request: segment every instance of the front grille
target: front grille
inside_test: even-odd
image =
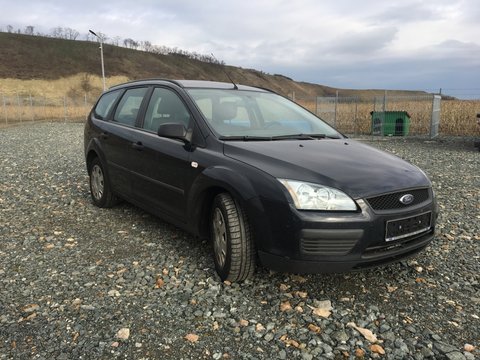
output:
[[[306,255],[346,255],[353,247],[356,243],[357,239],[347,239],[343,240],[335,239],[301,239],[300,244],[301,248],[301,252]]]
[[[388,210],[401,209],[416,205],[424,202],[430,199],[430,195],[428,187],[423,189],[407,190],[373,197],[365,199],[374,210]],[[414,199],[412,203],[406,205],[400,202],[400,198],[406,194],[410,194],[414,196]]]

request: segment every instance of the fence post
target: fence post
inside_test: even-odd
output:
[[[371,139],[373,140],[375,136],[375,131],[373,117],[372,115],[370,123],[371,135]],[[377,109],[377,96],[374,95],[373,98],[373,111],[375,112]]]
[[[19,94],[17,92],[17,112],[19,116],[20,120],[21,123],[23,120],[22,118],[21,107]]]
[[[357,134],[357,128],[358,118],[357,120],[358,112],[358,97],[357,95],[354,99],[355,103],[355,107],[354,122],[354,135],[356,138]]]
[[[47,117],[46,106],[46,97],[44,94],[43,108],[44,112],[43,110],[44,114],[44,120],[47,120],[48,116]]]
[[[36,121],[35,120],[34,109],[33,105],[32,96],[33,95],[29,94],[30,106],[31,114],[32,122]]]
[[[85,118],[87,117],[89,112],[89,108],[87,102],[88,101],[87,97],[87,93],[85,93],[85,101],[84,103],[85,107],[84,105]]]
[[[67,106],[66,97],[65,95],[63,99],[64,101],[64,121],[66,124],[67,118]]]
[[[336,129],[337,118],[337,114],[338,98],[338,89],[336,92],[335,102],[334,119],[334,126]]]
[[[3,109],[5,118],[5,122],[7,126],[8,124],[8,118],[6,108],[6,104],[5,95],[2,94],[3,104]]]

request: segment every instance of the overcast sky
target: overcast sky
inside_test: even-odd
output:
[[[272,0],[240,1],[216,0],[97,0],[71,1],[59,0],[0,0],[0,27],[4,32],[8,24],[17,29],[30,25],[35,26],[35,32],[49,33],[56,26],[75,28],[84,36],[90,28],[112,37],[131,38],[138,41],[147,40],[156,45],[164,45],[207,54],[213,53],[227,64],[260,70],[270,73],[278,73],[300,80],[341,88],[374,88],[428,90],[443,88],[443,92],[459,96],[471,94],[480,99],[480,2],[476,0],[417,0],[363,1],[345,0],[326,1],[318,0]]]

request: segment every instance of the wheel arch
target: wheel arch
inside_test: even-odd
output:
[[[202,238],[209,238],[209,220],[212,206],[215,196],[224,192],[229,193],[235,201],[245,208],[247,208],[248,200],[258,196],[250,180],[245,176],[231,169],[224,167],[212,167],[203,171],[194,182],[188,197],[187,204],[189,204],[187,212],[191,223],[190,227],[194,233]]]
[[[99,143],[97,139],[92,139],[86,148],[85,156],[87,171],[90,172],[90,170],[91,164],[94,158],[98,157],[102,163],[104,167],[104,171],[109,171],[106,167],[106,163],[105,158],[102,151]]]
[[[88,173],[90,173],[92,161],[96,158],[99,157],[96,151],[92,149],[90,149],[87,154],[86,157],[86,164]]]

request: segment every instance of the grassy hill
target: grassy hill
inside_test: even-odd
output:
[[[0,33],[0,47],[1,51],[0,72],[0,79],[34,80],[43,80],[56,81],[63,78],[70,78],[80,74],[100,74],[99,48],[97,42],[77,41],[9,33]],[[220,65],[202,62],[179,55],[161,55],[105,44],[104,49],[106,76],[130,80],[154,77],[174,79],[194,79],[224,81],[229,81]],[[295,81],[282,75],[269,75],[257,70],[229,66],[225,68],[234,81],[242,84],[269,88],[284,95],[288,95],[294,92],[296,97],[327,96],[334,96],[337,89],[326,86]],[[340,89],[342,96],[365,95],[383,94],[383,90],[356,90]],[[3,92],[16,91],[7,87],[7,82],[2,82]],[[413,94],[422,92],[396,91],[394,93],[404,93]],[[11,82],[8,84],[16,84],[19,82]]]

